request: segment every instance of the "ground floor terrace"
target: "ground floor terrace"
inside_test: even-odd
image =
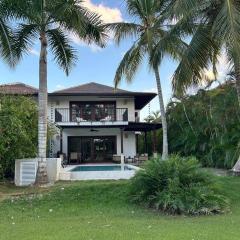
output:
[[[66,164],[78,164],[101,163],[106,163],[121,162],[121,158],[133,160],[139,155],[138,144],[139,135],[143,134],[146,140],[148,133],[161,127],[160,124],[135,123],[122,126],[61,126],[58,134],[55,135],[51,141],[50,146],[50,155],[53,157],[59,157],[61,154],[65,160]],[[145,151],[147,154],[147,144],[145,144]]]

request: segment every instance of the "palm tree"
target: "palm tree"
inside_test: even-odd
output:
[[[135,39],[134,43],[130,49],[126,52],[117,69],[114,80],[116,88],[121,81],[125,76],[127,82],[131,82],[133,80],[134,76],[145,57],[148,58],[148,67],[154,72],[156,80],[159,100],[163,133],[163,146],[162,159],[166,159],[168,156],[168,148],[167,125],[165,110],[161,85],[159,69],[160,64],[164,55],[167,54],[175,58],[180,55],[186,45],[174,34],[170,34],[168,26],[166,24],[166,18],[164,13],[166,9],[166,3],[169,1],[163,0],[126,0],[128,13],[137,20],[131,23],[121,22],[108,25],[108,27],[114,31],[115,39],[118,44],[127,37],[131,37]],[[157,49],[161,50],[158,55],[153,56],[153,50],[157,43],[162,46]]]
[[[81,5],[81,2],[74,0],[53,0],[49,1],[43,0],[27,0],[23,1],[15,0],[5,0],[5,4],[10,6],[11,14],[17,19],[22,20],[22,23],[18,27],[16,33],[16,40],[15,51],[19,60],[25,52],[26,53],[37,38],[39,39],[41,50],[40,49],[39,66],[39,83],[38,106],[39,110],[38,125],[38,157],[39,159],[36,183],[43,184],[47,182],[46,159],[47,131],[47,101],[48,97],[47,88],[47,50],[50,48],[54,56],[55,61],[65,72],[68,75],[76,60],[76,50],[70,45],[70,41],[67,34],[70,33],[76,34],[79,38],[88,43],[94,42],[103,47],[105,37],[104,30],[102,23],[98,15],[90,12]]]
[[[155,111],[152,111],[152,112],[149,116],[144,119],[146,122],[154,123],[158,123],[161,122],[161,115],[159,110]]]
[[[217,58],[223,49],[226,51],[229,61],[233,66],[233,71],[235,75],[239,106],[240,104],[240,0],[221,0],[207,0],[203,1],[199,0],[179,0],[177,1],[173,1],[172,8],[172,15],[179,20],[175,27],[177,29],[181,32],[182,36],[188,34],[192,35],[192,39],[186,52],[175,73],[173,80],[173,84],[176,94],[183,94],[187,88],[193,84],[198,84],[201,82],[204,75],[204,71],[212,64],[214,73],[217,74],[216,64],[217,62]]]

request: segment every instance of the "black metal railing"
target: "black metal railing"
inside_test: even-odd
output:
[[[95,109],[91,109],[91,111],[87,111],[82,109],[80,110],[65,108],[56,108],[55,111],[55,122],[78,122],[99,121],[101,122],[128,121],[128,109],[126,108],[113,108]]]

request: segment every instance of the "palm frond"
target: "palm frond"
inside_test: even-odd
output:
[[[143,46],[139,43],[135,43],[125,54],[118,67],[115,76],[114,81],[115,87],[117,87],[122,79],[125,77],[128,82],[131,82],[139,67],[144,57],[144,51]]]
[[[17,58],[17,59],[21,59],[24,53],[28,53],[29,50],[33,43],[34,38],[37,37],[38,29],[39,31],[39,26],[35,24],[20,24],[15,34],[14,52]]]
[[[1,56],[6,62],[10,67],[14,67],[16,64],[17,60],[14,55],[13,48],[14,39],[13,36],[12,32],[10,28],[3,19],[0,18],[0,50]]]
[[[185,51],[186,52],[188,45],[175,34],[175,32],[167,31],[165,31],[163,37],[159,39],[152,52],[150,57],[150,61],[153,66],[157,66],[160,65],[162,60],[163,56],[168,55],[174,59],[176,60],[180,60],[184,55]]]
[[[213,36],[217,38],[222,40],[222,42],[223,42],[227,41],[229,45],[236,49],[240,49],[240,2],[238,1],[226,0],[221,6],[219,11],[215,19],[213,26]]]
[[[135,23],[131,23],[120,22],[116,23],[113,23],[104,25],[110,30],[113,31],[114,35],[114,38],[117,44],[118,44],[123,40],[130,37],[136,37],[143,28],[144,27],[139,24]]]
[[[19,20],[24,21],[24,23],[41,23],[41,1],[37,0],[27,0],[23,1],[15,0],[1,0],[0,11],[1,15],[2,14],[9,19],[14,20],[18,19]]]
[[[70,40],[67,37],[59,28],[55,28],[57,29],[51,29],[46,32],[48,37],[49,43],[54,56],[54,59],[61,68],[64,69],[65,73],[68,75],[70,70],[74,65],[75,61],[77,58],[75,50],[73,49],[69,43]]]
[[[180,63],[175,72],[173,78],[173,88],[176,94],[176,95],[184,93],[186,89],[192,85],[200,83],[202,79],[204,71],[208,68],[211,58],[212,53],[214,48],[214,43],[211,37],[211,27],[203,26],[199,26],[198,30],[194,35],[190,43],[188,48],[185,52]]]
[[[65,1],[55,0],[53,5],[52,3],[52,9],[49,4],[49,13],[50,11],[49,20],[51,22],[57,22],[61,26],[67,30],[76,34],[79,38],[88,43],[94,43],[102,47],[104,46],[107,38],[106,29],[99,15],[90,11],[82,6],[82,1],[75,1],[69,0]]]

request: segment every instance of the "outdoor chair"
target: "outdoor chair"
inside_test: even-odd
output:
[[[137,155],[134,157],[134,162],[137,164],[135,165],[139,165],[148,160],[148,154],[147,153],[143,153],[145,154]]]
[[[62,155],[61,153],[59,157],[61,158],[61,165],[64,169],[66,167],[68,162],[67,163],[67,158],[65,153],[62,153]]]
[[[113,159],[112,157],[113,162],[117,163],[121,163],[121,156],[119,155],[113,155]]]
[[[79,163],[81,160],[81,153],[76,152],[72,152],[71,151],[70,156],[69,162],[72,163],[72,162]]]

